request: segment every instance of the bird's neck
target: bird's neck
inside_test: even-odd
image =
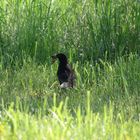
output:
[[[67,66],[67,63],[59,63],[58,70],[60,72],[64,72]]]
[[[65,62],[60,62],[59,64],[59,68],[62,68],[67,66],[67,62],[63,63]]]

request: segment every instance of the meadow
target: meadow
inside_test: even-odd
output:
[[[18,139],[27,140],[40,140],[44,139],[55,140],[65,140],[69,139],[80,140],[140,140],[140,47],[140,2],[137,0],[75,0],[65,0],[61,1],[55,0],[1,0],[0,3],[0,140],[14,140]],[[68,89],[60,89],[56,75],[58,63],[51,65],[51,54],[62,52],[66,54],[76,73],[76,87]]]

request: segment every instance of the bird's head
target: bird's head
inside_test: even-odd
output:
[[[65,64],[67,64],[67,57],[62,53],[57,53],[59,54],[55,54],[51,56],[52,58],[52,63],[54,63],[58,58],[59,60],[59,62]]]

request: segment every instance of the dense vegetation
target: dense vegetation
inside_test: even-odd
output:
[[[124,140],[139,139],[140,137],[140,84],[140,2],[137,0],[80,0],[65,0],[61,1],[57,0],[1,0],[0,3],[0,139],[75,139],[96,139],[119,139]],[[77,78],[76,81],[76,87],[73,89],[60,89],[56,78],[57,63],[51,66],[50,56],[58,52],[63,52],[67,55],[75,70]]]

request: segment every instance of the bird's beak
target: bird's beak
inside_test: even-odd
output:
[[[57,58],[55,56],[51,56],[52,58],[52,65],[56,60]]]
[[[57,59],[52,59],[52,65],[56,60]]]

